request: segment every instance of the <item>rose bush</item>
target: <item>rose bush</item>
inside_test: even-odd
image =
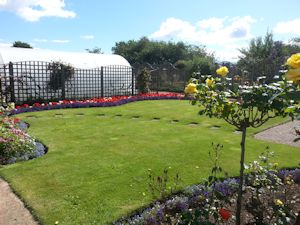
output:
[[[214,117],[221,118],[242,132],[241,145],[239,187],[237,202],[236,219],[236,225],[241,225],[240,219],[242,199],[242,192],[244,184],[244,175],[245,145],[247,128],[252,127],[256,128],[262,125],[270,119],[279,116],[285,116],[289,115],[293,117],[299,108],[299,100],[300,93],[297,89],[297,85],[299,81],[300,74],[298,72],[300,65],[299,61],[300,53],[290,56],[287,62],[289,69],[286,74],[286,78],[279,82],[267,84],[260,83],[262,79],[258,79],[253,85],[241,85],[237,83],[227,82],[228,81],[225,77],[229,71],[225,66],[221,67],[215,72],[222,78],[203,75],[199,80],[191,79],[184,92],[193,98],[191,102],[194,105],[198,104],[201,108],[199,114]],[[214,86],[213,84],[212,79],[214,79]]]

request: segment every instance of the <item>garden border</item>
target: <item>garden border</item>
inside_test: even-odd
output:
[[[99,98],[94,98],[82,101],[62,100],[63,101],[44,103],[34,103],[31,107],[27,104],[22,104],[24,105],[17,106],[10,112],[10,116],[23,113],[39,111],[59,109],[74,108],[78,108],[101,107],[107,107],[123,105],[129,103],[138,101],[151,100],[190,100],[182,94],[174,93],[152,93],[150,94],[142,94],[135,96],[119,96]]]

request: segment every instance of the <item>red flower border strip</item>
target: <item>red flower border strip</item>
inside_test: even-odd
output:
[[[142,94],[134,96],[119,96],[99,98],[93,98],[86,100],[64,100],[56,102],[42,103],[35,103],[31,106],[27,104],[19,105],[13,110],[11,111],[11,115],[19,114],[21,113],[39,111],[56,109],[75,108],[101,107],[106,107],[117,106],[137,101],[150,100],[157,100],[176,99],[181,100],[186,99],[183,94],[173,93],[152,93],[150,94]]]

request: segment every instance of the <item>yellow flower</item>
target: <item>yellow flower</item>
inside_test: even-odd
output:
[[[296,53],[298,54],[294,54],[288,59],[286,64],[292,68],[297,69],[295,68],[300,68],[300,53]]]
[[[279,199],[277,199],[274,201],[275,205],[280,206],[284,205],[283,204],[283,202]]]
[[[207,78],[206,81],[206,85],[209,87],[213,86],[215,84],[215,80],[212,78]]]
[[[193,83],[189,83],[186,87],[184,91],[186,94],[192,94],[197,93],[197,85]]]
[[[227,67],[225,66],[223,66],[218,69],[216,71],[217,74],[223,76],[223,77],[227,75],[229,71]]]
[[[288,72],[286,74],[286,79],[294,82],[295,83],[299,81],[300,81],[300,67],[296,69],[292,69],[288,70]]]

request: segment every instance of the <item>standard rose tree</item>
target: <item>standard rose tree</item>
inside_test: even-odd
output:
[[[242,132],[240,147],[241,147],[240,164],[240,181],[237,201],[236,220],[237,225],[241,224],[240,218],[242,198],[242,193],[244,182],[244,168],[245,150],[246,134],[247,128],[252,127],[256,128],[262,125],[270,119],[279,116],[293,115],[299,108],[298,98],[290,99],[294,96],[300,96],[300,92],[296,90],[300,79],[300,52],[290,57],[287,62],[289,69],[286,75],[286,79],[276,83],[266,84],[261,84],[258,82],[252,86],[234,84],[226,82],[224,78],[229,72],[226,67],[220,67],[216,72],[220,77],[213,78],[212,76],[202,76],[201,81],[192,79],[185,89],[185,93],[193,98],[191,101],[193,105],[198,104],[201,108],[199,114],[214,117],[221,118]]]

